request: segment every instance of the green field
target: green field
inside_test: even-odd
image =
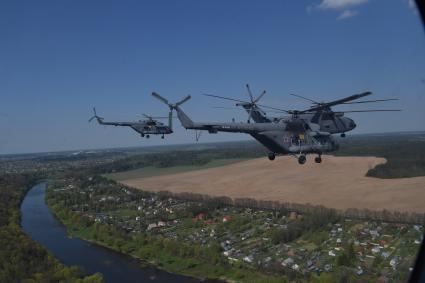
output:
[[[203,169],[218,167],[247,160],[247,158],[230,158],[228,159],[219,159],[213,160],[203,165],[184,165],[168,167],[158,167],[150,166],[127,171],[120,172],[107,174],[103,175],[106,177],[112,179],[116,181],[120,181],[132,179],[149,177],[165,175]]]

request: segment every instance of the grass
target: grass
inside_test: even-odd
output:
[[[223,166],[247,160],[246,158],[232,158],[228,159],[217,159],[210,162],[204,165],[195,165],[177,166],[160,168],[152,166],[126,171],[114,173],[107,174],[103,175],[107,178],[112,179],[116,181],[120,181],[134,179],[166,175],[191,171]]]

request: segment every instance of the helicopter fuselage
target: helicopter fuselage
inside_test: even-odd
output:
[[[280,120],[275,122],[257,123],[239,123],[235,122],[225,123],[203,123],[193,122],[183,111],[180,107],[175,107],[177,112],[177,116],[185,129],[201,130],[205,130],[212,134],[221,132],[245,133],[252,136],[269,150],[270,152],[278,154],[299,154],[314,153],[321,154],[325,152],[331,152],[337,150],[339,146],[332,136],[327,132],[323,132],[312,129],[303,119],[293,119],[290,121]]]
[[[97,120],[99,124],[103,125],[118,126],[125,127],[129,127],[140,134],[143,137],[149,137],[149,135],[162,135],[162,137],[167,134],[174,133],[170,126],[158,121],[152,120],[142,120],[131,122],[107,122],[103,121],[103,118],[94,116]]]
[[[299,114],[298,118],[303,120],[307,123],[314,123],[320,125],[320,131],[327,132],[331,134],[340,134],[353,130],[356,126],[355,122],[350,118],[342,116],[343,114],[327,112],[323,111],[312,114]],[[276,118],[267,117],[263,111],[257,107],[252,107],[248,105],[242,105],[249,115],[251,111],[251,116],[255,123],[267,123],[292,120],[293,116],[274,117]]]
[[[151,125],[144,123],[136,123],[130,126],[130,127],[137,132],[141,134],[146,134],[146,135],[150,134],[157,135],[169,134],[173,133],[172,129],[170,127],[163,125]]]

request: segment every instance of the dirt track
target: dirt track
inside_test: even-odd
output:
[[[365,177],[366,172],[378,164],[386,162],[384,158],[366,157],[338,157],[324,156],[322,164],[315,164],[310,155],[308,162],[301,167],[293,157],[280,157],[273,161],[263,158],[251,160],[220,167],[163,176],[121,181],[130,186],[147,190],[156,191],[191,192],[218,196],[243,197],[286,202],[319,204],[339,209],[354,208],[366,208],[374,210],[388,209],[389,210],[425,212],[425,177],[420,177],[400,179],[381,179]]]

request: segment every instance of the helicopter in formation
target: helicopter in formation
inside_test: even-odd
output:
[[[366,103],[389,101],[398,99],[389,99],[371,100],[352,102],[356,100],[371,95],[370,91],[353,95],[337,100],[329,102],[318,102],[302,97],[311,101],[314,105],[308,109],[302,110],[287,110],[258,104],[259,99],[264,95],[265,91],[258,97],[254,99],[248,85],[247,85],[250,101],[246,101],[230,98],[207,94],[209,96],[230,100],[237,102],[236,106],[242,106],[248,113],[248,119],[246,123],[242,122],[213,123],[209,122],[202,123],[193,121],[179,106],[190,99],[190,94],[178,102],[173,104],[163,97],[153,91],[152,95],[168,106],[171,114],[174,110],[183,127],[187,129],[207,131],[212,134],[223,132],[244,133],[250,135],[268,149],[268,158],[273,161],[277,155],[292,155],[296,157],[299,164],[306,164],[307,154],[316,154],[315,163],[322,163],[322,154],[338,150],[339,144],[332,135],[339,134],[345,138],[345,133],[357,128],[354,120],[344,116],[345,113],[362,112],[373,112],[402,111],[398,109],[392,109],[341,111],[333,111],[330,107],[343,104]],[[266,108],[275,111],[287,114],[286,116],[268,117],[262,108]],[[254,119],[254,123],[250,123],[250,119]]]
[[[172,113],[170,112],[168,117],[153,117],[145,114],[141,114],[148,119],[129,122],[105,122],[103,118],[98,116],[95,108],[92,109],[94,114],[89,120],[90,123],[95,118],[99,124],[103,125],[107,125],[129,127],[133,129],[133,130],[137,132],[143,137],[149,139],[151,135],[160,135],[163,140],[165,135],[173,133],[172,126]],[[168,119],[168,126],[156,119]]]

